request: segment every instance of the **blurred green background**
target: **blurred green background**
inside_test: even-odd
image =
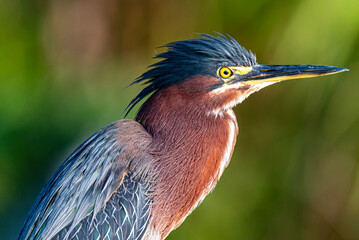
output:
[[[0,239],[15,239],[36,196],[58,166],[78,145],[98,129],[122,117],[121,112],[130,100],[139,91],[140,86],[123,88],[140,75],[153,60],[157,47],[171,41],[195,37],[195,32],[230,34],[243,45],[256,53],[259,62],[265,64],[324,64],[350,68],[350,72],[318,78],[290,81],[269,87],[254,95],[235,108],[240,127],[237,146],[229,168],[225,172],[215,190],[168,239],[332,239],[359,239],[359,2],[355,0],[260,0],[253,1],[219,0],[200,1],[180,0],[161,1],[157,0],[99,0],[45,1],[13,0],[1,2],[0,10]]]

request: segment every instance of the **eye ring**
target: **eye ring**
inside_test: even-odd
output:
[[[220,77],[227,79],[228,78],[231,76],[232,76],[233,72],[232,74],[231,68],[230,70],[228,67],[223,67],[219,69],[219,73]]]

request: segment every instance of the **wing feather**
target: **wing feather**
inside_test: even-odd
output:
[[[140,124],[132,120],[120,120],[105,127],[97,132],[76,149],[57,170],[38,196],[21,231],[18,239],[52,239],[53,237],[61,239],[75,239],[91,232],[100,236],[106,235],[112,238],[122,230],[122,234],[137,235],[128,232],[127,228],[134,230],[134,226],[138,216],[148,222],[148,217],[140,214],[148,214],[148,201],[146,197],[147,185],[139,179],[143,178],[139,172],[144,172],[148,169],[149,157],[146,150],[151,141],[150,137]],[[112,229],[116,226],[121,224],[113,224],[126,219],[131,220],[129,224],[122,224],[123,229]],[[142,230],[146,226],[137,226]],[[137,168],[131,168],[131,164]],[[126,198],[133,196],[130,200]],[[120,218],[116,219],[115,214]],[[116,199],[121,202],[116,203]],[[124,214],[124,218],[119,216]]]

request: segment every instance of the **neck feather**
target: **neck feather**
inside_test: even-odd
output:
[[[152,136],[153,140],[150,150],[155,159],[156,182],[153,191],[153,223],[157,224],[154,228],[162,232],[164,237],[181,223],[185,218],[203,199],[215,185],[227,165],[232,154],[237,133],[237,124],[235,116],[231,108],[219,116],[208,115],[208,111],[196,104],[196,99],[181,92],[176,85],[156,93],[148,99],[140,110],[136,118]]]

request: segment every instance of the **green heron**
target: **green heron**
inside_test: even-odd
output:
[[[237,121],[232,107],[240,103],[251,94],[267,86],[284,80],[319,76],[341,72],[347,69],[337,67],[317,65],[261,65],[257,63],[255,55],[240,45],[231,36],[202,34],[199,38],[166,44],[166,51],[157,55],[160,61],[150,66],[149,70],[133,82],[147,84],[129,104],[126,108],[127,113],[144,98],[149,97],[140,108],[134,120],[123,119],[113,123],[98,131],[75,150],[60,166],[38,196],[22,228],[18,239],[163,239],[173,230],[178,227],[212,190],[230,161],[235,144],[238,130]]]

